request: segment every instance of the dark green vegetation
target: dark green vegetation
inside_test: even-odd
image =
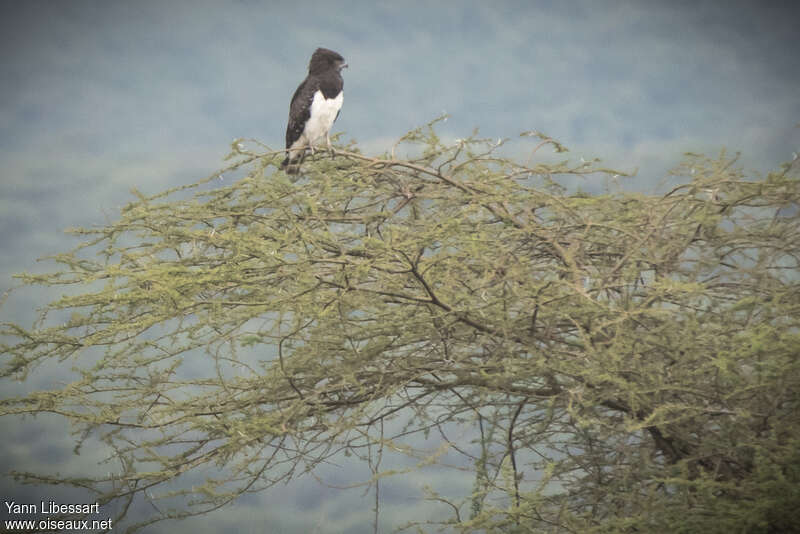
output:
[[[381,454],[405,454],[432,463],[447,449],[475,471],[473,493],[462,499],[440,494],[441,524],[462,532],[784,532],[800,522],[800,362],[800,229],[798,163],[758,179],[746,178],[731,159],[691,156],[675,173],[688,181],[666,194],[571,194],[557,184],[571,175],[607,172],[587,165],[534,164],[539,146],[556,143],[543,137],[526,165],[497,156],[495,144],[470,138],[445,146],[428,127],[405,136],[418,158],[369,158],[347,150],[308,158],[296,183],[276,169],[282,153],[257,154],[235,147],[231,167],[247,175],[229,186],[210,188],[197,184],[151,197],[140,196],[104,228],[75,230],[88,241],[76,250],[53,257],[61,267],[48,275],[23,275],[24,283],[71,287],[71,294],[52,303],[37,327],[4,324],[3,375],[20,378],[52,359],[74,359],[81,372],[68,386],[1,401],[2,415],[54,413],[69,419],[81,436],[101,437],[118,467],[110,478],[72,480],[38,474],[18,474],[19,478],[98,489],[100,504],[176,490],[171,481],[200,472],[206,483],[182,488],[168,500],[181,506],[152,508],[155,520],[212,510],[239,496],[303,474],[336,454],[355,455],[371,465],[376,485],[387,476],[376,462]],[[443,449],[421,451],[417,436],[439,437]],[[448,441],[453,428],[468,429],[474,440]]]

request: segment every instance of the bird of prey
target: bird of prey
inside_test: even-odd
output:
[[[297,88],[291,100],[286,136],[286,157],[280,166],[288,173],[293,174],[299,172],[299,163],[308,147],[314,153],[314,146],[325,138],[329,150],[331,146],[329,134],[332,126],[339,114],[343,101],[343,79],[340,71],[348,66],[343,57],[336,52],[323,48],[318,48],[311,57],[308,76]]]

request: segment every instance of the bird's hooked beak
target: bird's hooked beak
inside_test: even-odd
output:
[[[349,65],[346,63],[342,63],[339,68],[340,72],[343,69],[348,68]]]

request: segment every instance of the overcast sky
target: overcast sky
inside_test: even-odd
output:
[[[23,2],[0,1],[0,292],[13,284],[10,273],[47,268],[34,260],[77,244],[61,232],[65,227],[98,224],[116,215],[134,187],[149,193],[203,178],[221,166],[231,140],[251,136],[281,149],[290,97],[305,75],[310,53],[319,45],[336,50],[346,58],[344,107],[334,128],[372,154],[381,153],[406,131],[446,112],[451,116],[440,130],[449,137],[466,137],[477,126],[486,137],[514,137],[524,130],[541,130],[567,144],[573,157],[598,157],[621,170],[639,169],[636,188],[650,191],[684,152],[742,151],[744,166],[765,173],[800,151],[800,54],[796,53],[800,2],[668,1],[404,2],[257,2],[27,0]],[[273,507],[254,500],[249,517],[262,532],[265,524],[283,532],[307,532],[323,520],[327,525],[366,524],[370,512],[363,506],[344,512],[312,482],[270,497]],[[44,466],[64,472],[92,462],[72,455],[70,441],[57,421],[40,420],[14,424],[0,446],[0,455],[14,468]],[[0,311],[0,320],[31,318],[31,308],[50,294],[29,292],[11,297]],[[315,506],[315,513],[283,515],[270,510],[280,506]],[[3,495],[46,496],[25,491],[4,478]],[[208,521],[248,532],[229,513]],[[0,384],[4,396],[26,386]],[[41,428],[53,430],[30,445]],[[415,503],[398,499],[399,510]]]

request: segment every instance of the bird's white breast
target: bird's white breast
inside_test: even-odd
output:
[[[321,91],[317,90],[314,96],[311,104],[310,117],[304,129],[304,133],[309,142],[314,145],[327,136],[343,104],[343,90],[334,98],[330,99],[326,99]]]

